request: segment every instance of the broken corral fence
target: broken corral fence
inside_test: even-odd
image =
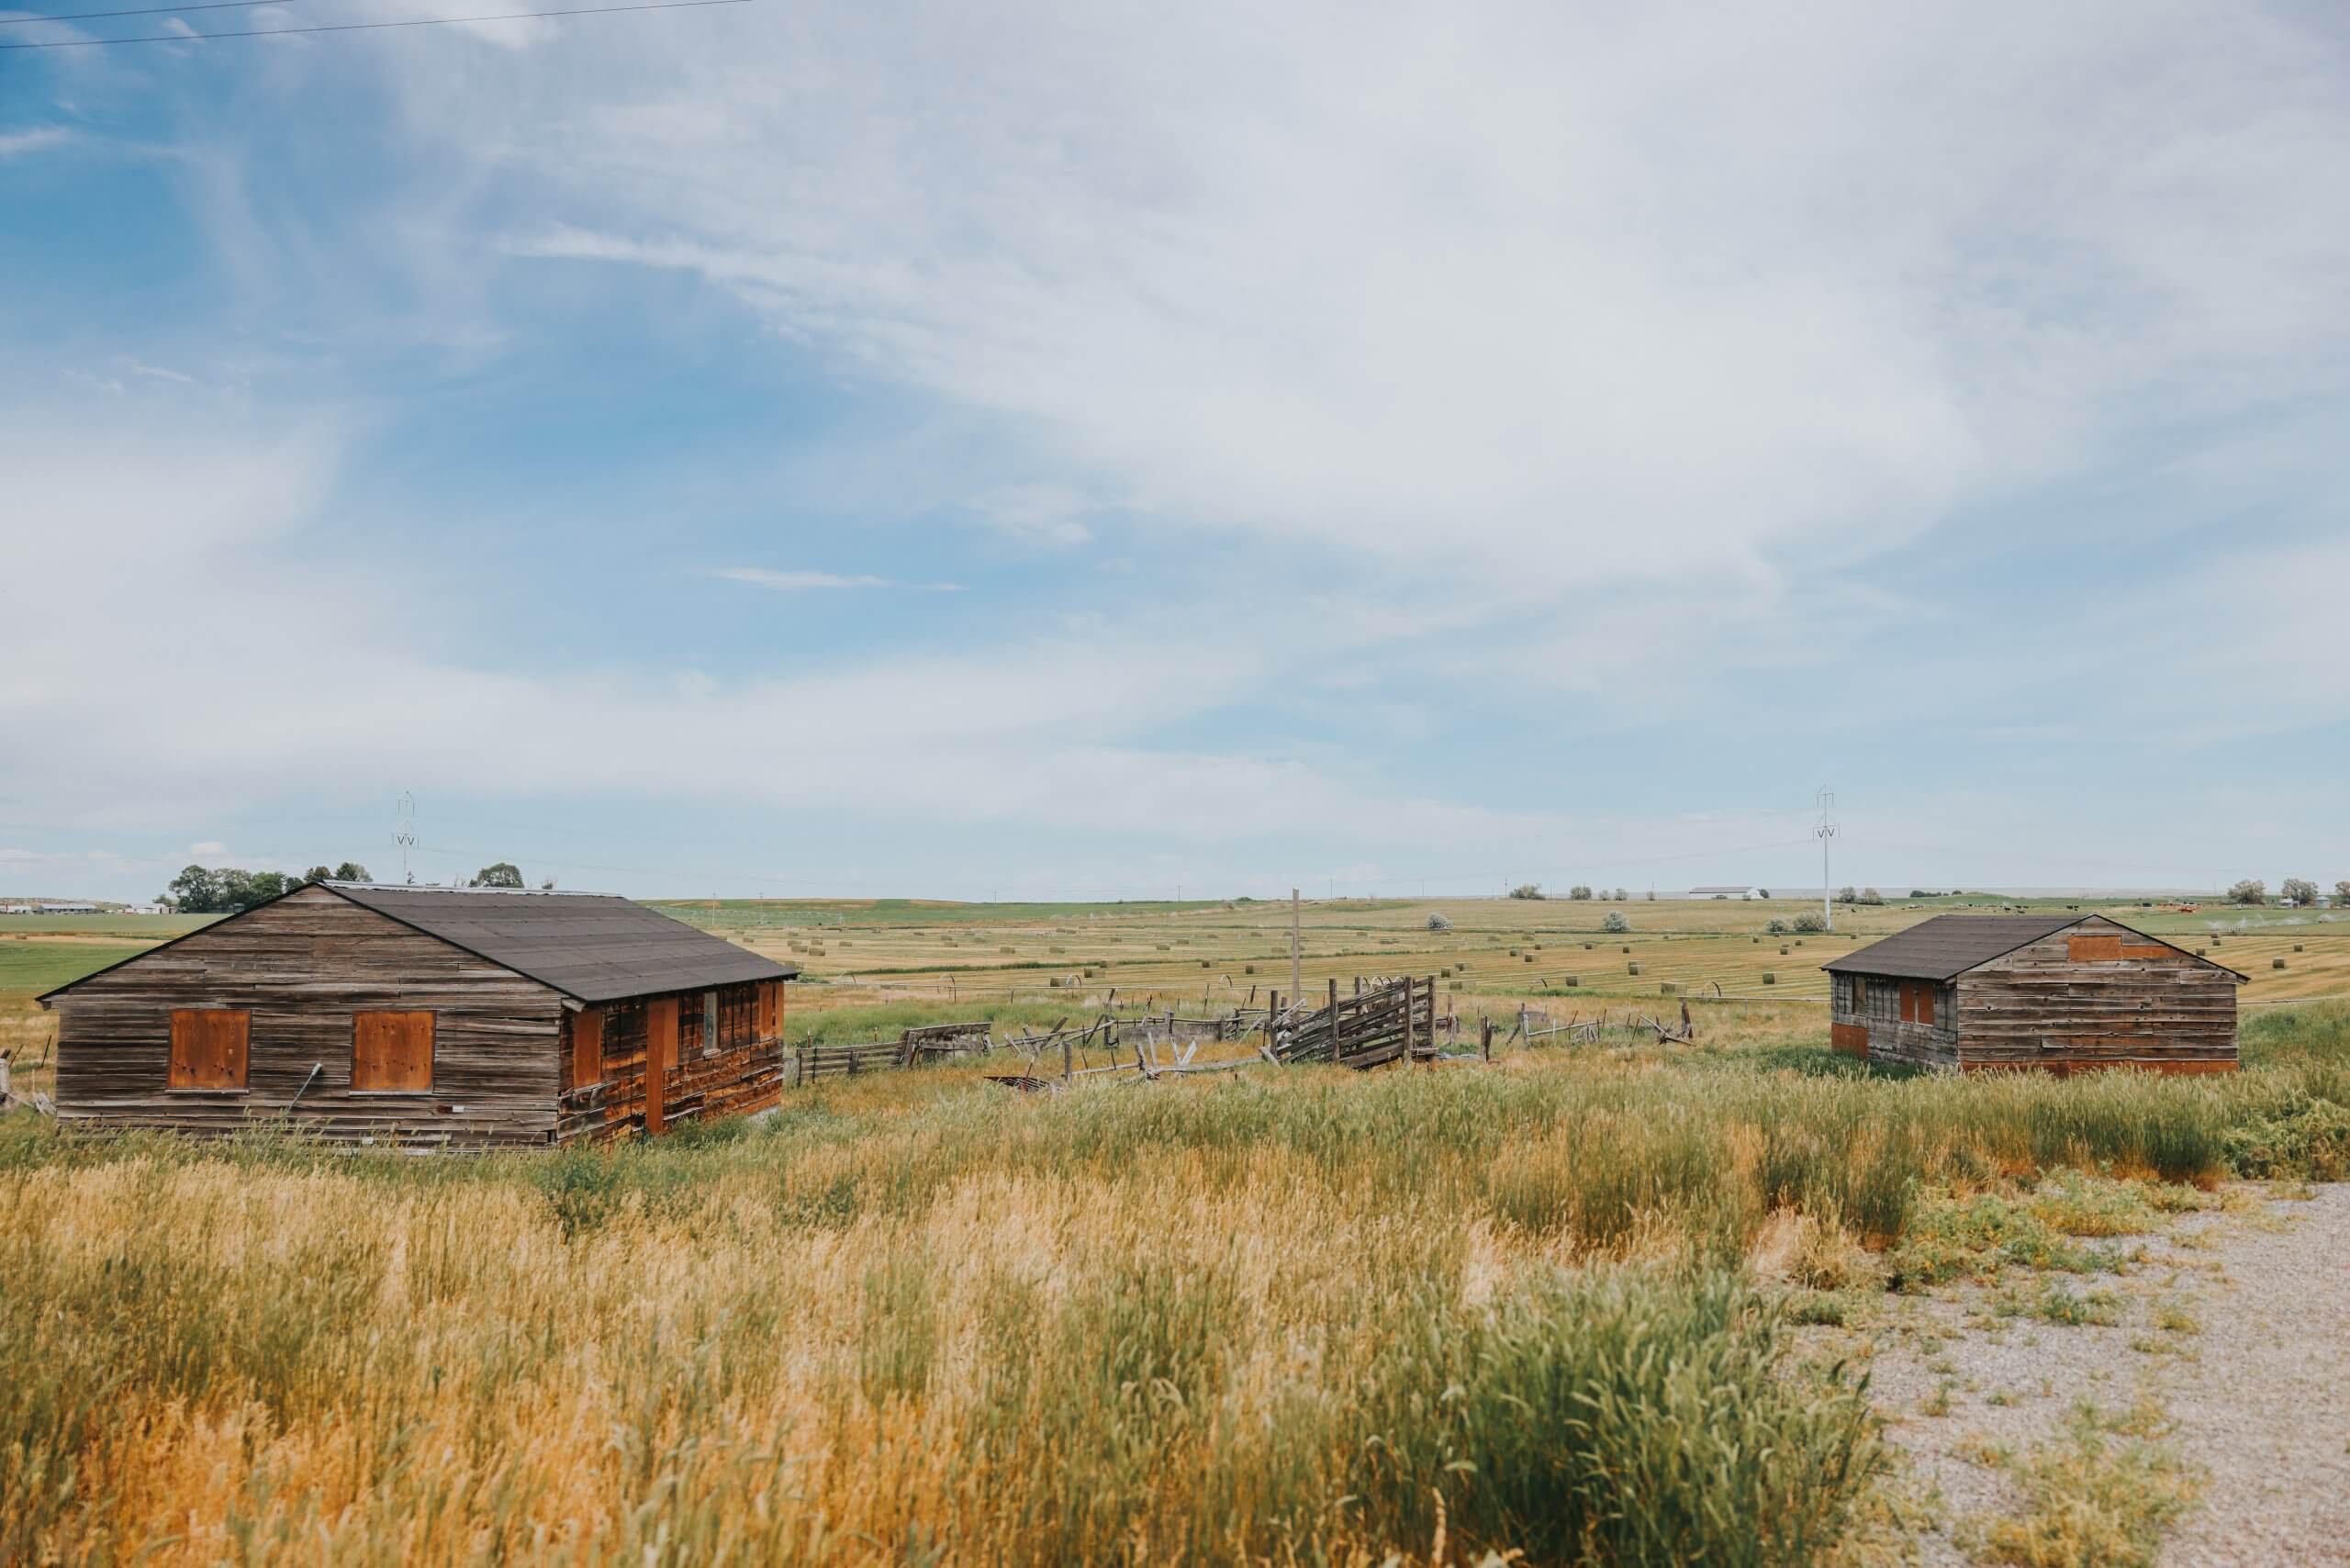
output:
[[[1317,1010],[1296,1007],[1274,1012],[1265,1055],[1275,1062],[1329,1061],[1360,1070],[1404,1058],[1431,1058],[1440,1054],[1436,1042],[1435,980],[1433,977],[1405,977],[1341,998],[1335,980],[1329,982],[1326,1003]]]
[[[982,1021],[908,1028],[895,1040],[820,1045],[809,1040],[793,1048],[797,1083],[805,1084],[822,1077],[853,1074],[913,1065],[919,1061],[956,1055],[986,1054],[991,1047],[989,1024]]]

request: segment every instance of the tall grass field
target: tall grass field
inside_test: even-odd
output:
[[[2339,1179],[2350,1165],[2350,1011],[2336,1005],[2263,1016],[2247,1025],[2247,1070],[2228,1080],[1883,1078],[1830,1055],[1803,1027],[1707,1051],[1521,1049],[1489,1069],[1249,1069],[1216,1081],[1101,1083],[1056,1096],[1016,1096],[953,1064],[795,1090],[779,1114],[607,1149],[451,1159],[331,1152],[263,1137],[229,1145],[69,1138],[28,1114],[0,1123],[0,1562],[1730,1563],[1830,1562],[1886,1462],[1860,1375],[1800,1352],[1787,1301],[1751,1260],[1791,1218],[1852,1249],[1899,1250],[1940,1195],[2062,1170],[2206,1186],[2232,1174]]]

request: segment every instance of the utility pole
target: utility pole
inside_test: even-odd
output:
[[[1292,998],[1302,998],[1300,913],[1299,890],[1293,886],[1292,895]]]
[[[1823,886],[1823,917],[1828,931],[1833,931],[1833,889],[1830,865],[1830,844],[1838,832],[1833,815],[1835,798],[1833,792],[1823,787],[1818,797],[1820,814],[1815,832],[1822,846]]]

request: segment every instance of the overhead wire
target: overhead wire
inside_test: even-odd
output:
[[[61,23],[119,17],[247,7],[266,5],[292,4],[295,0],[203,0],[199,4],[88,12],[60,15],[32,14],[0,17],[0,27],[35,23]]]

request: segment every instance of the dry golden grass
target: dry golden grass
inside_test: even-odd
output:
[[[1863,1397],[1844,1372],[1793,1361],[1770,1275],[1818,1294],[2038,1248],[2128,1230],[2140,1199],[2107,1182],[2015,1184],[2058,1168],[2206,1184],[2230,1169],[2307,1177],[2350,1161],[2349,1014],[2322,1007],[2247,1025],[2247,1071],[2223,1081],[1887,1079],[1823,1050],[1818,1006],[1775,995],[1697,1003],[1700,1047],[1513,1050],[1491,1070],[1262,1070],[1185,1083],[1103,1082],[1034,1100],[974,1081],[1003,1058],[826,1082],[762,1125],[722,1124],[641,1147],[444,1161],[333,1153],[276,1143],[75,1142],[19,1115],[0,1128],[0,1562],[1806,1562],[1833,1550],[1879,1461]],[[1592,939],[1550,927],[1609,905],[1455,907],[1455,931],[1406,940],[1427,906],[1323,911],[1310,976],[1469,965],[1461,1005],[1514,1011],[1528,971]],[[1193,950],[1267,967],[1269,911],[1092,921],[1095,937],[1137,935],[1132,976],[1180,975]],[[866,1037],[974,1003],[896,1000],[878,982],[796,993],[794,1022]],[[826,965],[973,945],[970,923],[826,935]],[[1729,973],[1743,936],[1641,928],[1652,962]],[[1023,1017],[1083,1012],[1092,992],[1009,971]],[[1024,935],[984,926],[985,946],[1082,946],[1066,913]],[[1659,1003],[1622,992],[1548,1002],[1554,1014]],[[1711,922],[1768,918],[1767,907],[1710,906]],[[805,1001],[869,1003],[810,1016]]]
[[[1724,1004],[1750,1042],[1706,1048],[1517,1051],[1492,1069],[1251,1070],[1236,1081],[1109,1083],[1033,1100],[975,1082],[973,1063],[827,1082],[766,1124],[724,1123],[642,1147],[436,1161],[272,1143],[75,1142],[22,1115],[0,1123],[0,1561],[320,1562],[1807,1562],[1832,1550],[1878,1462],[1863,1395],[1841,1371],[1791,1361],[1781,1310],[1752,1267],[1818,1293],[1874,1289],[1930,1192],[1995,1189],[2049,1168],[2209,1181],[2248,1131],[2262,1159],[2311,1160],[2350,1096],[2341,1012],[2265,1030],[2253,1070],[2227,1081],[1872,1078],[1759,1010]],[[2009,1204],[2060,1232],[2111,1232],[2136,1201],[2100,1182],[2044,1182]],[[2014,1215],[1992,1215],[1919,1236],[2013,1248]]]

